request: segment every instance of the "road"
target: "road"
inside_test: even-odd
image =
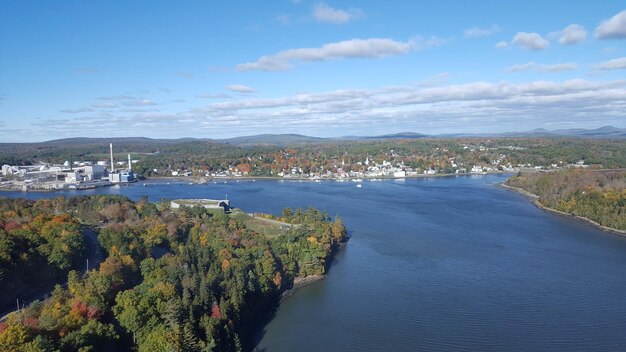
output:
[[[98,234],[92,229],[86,226],[82,228],[82,232],[88,251],[87,257],[90,269],[96,268],[105,258],[105,253],[97,239]],[[28,294],[23,298],[20,298],[20,304],[24,307],[37,300],[43,300],[49,297],[54,287],[58,282],[56,283],[52,283],[47,287]],[[10,314],[16,311],[16,309],[8,309],[0,313],[0,322],[5,321]],[[87,270],[87,260],[80,270],[81,275]],[[66,286],[67,284],[67,278],[61,285]]]

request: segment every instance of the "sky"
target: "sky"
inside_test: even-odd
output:
[[[534,129],[595,128],[608,125],[626,128],[626,2],[613,0],[591,1],[460,1],[338,1],[279,0],[273,1],[62,1],[0,0],[0,142],[29,142],[71,137],[225,138],[266,133],[294,133],[323,137],[384,134],[410,131],[429,134],[526,131]]]

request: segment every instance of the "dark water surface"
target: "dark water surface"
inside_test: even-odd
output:
[[[278,214],[282,208],[313,206],[343,217],[352,237],[347,246],[339,254],[326,279],[301,289],[281,304],[273,320],[262,330],[257,350],[268,351],[608,351],[626,350],[626,239],[597,230],[584,223],[542,212],[520,195],[497,187],[503,176],[478,176],[374,182],[365,181],[360,189],[351,182],[332,182],[246,181],[199,185],[159,183],[155,185],[105,188],[91,191],[69,191],[63,195],[122,194],[134,199],[147,195],[153,202],[164,198],[222,198],[227,194],[233,205],[247,211],[260,211]],[[56,196],[60,194],[5,192],[0,195],[36,198]]]

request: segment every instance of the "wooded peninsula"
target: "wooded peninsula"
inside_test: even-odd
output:
[[[566,171],[535,173],[520,173],[507,181],[506,185],[520,189],[537,196],[539,205],[571,215],[588,219],[602,226],[626,232],[626,170],[585,170],[579,169]]]
[[[85,196],[72,198],[61,197],[36,201],[0,198],[0,302],[5,308],[13,299],[40,287],[32,287],[32,282],[50,283],[67,274],[67,284],[55,286],[49,297],[34,302],[10,314],[0,325],[0,351],[206,351],[251,350],[255,332],[276,306],[284,292],[292,287],[296,279],[325,273],[335,252],[348,237],[341,218],[331,220],[326,213],[315,209],[285,209],[280,216],[273,216],[271,222],[235,210],[230,214],[198,206],[170,209],[170,202],[150,203],[145,198],[135,202],[120,196]],[[86,253],[81,227],[89,227],[99,232],[97,239],[106,252],[106,258],[96,267],[84,273],[78,270]]]

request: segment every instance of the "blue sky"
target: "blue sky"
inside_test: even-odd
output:
[[[434,133],[523,131],[538,128],[592,128],[608,125],[626,128],[626,4],[622,1],[306,1],[56,1],[0,0],[0,142],[37,141],[68,137],[146,136],[156,138],[221,138],[262,133],[297,133],[316,136],[369,135],[407,131]]]

